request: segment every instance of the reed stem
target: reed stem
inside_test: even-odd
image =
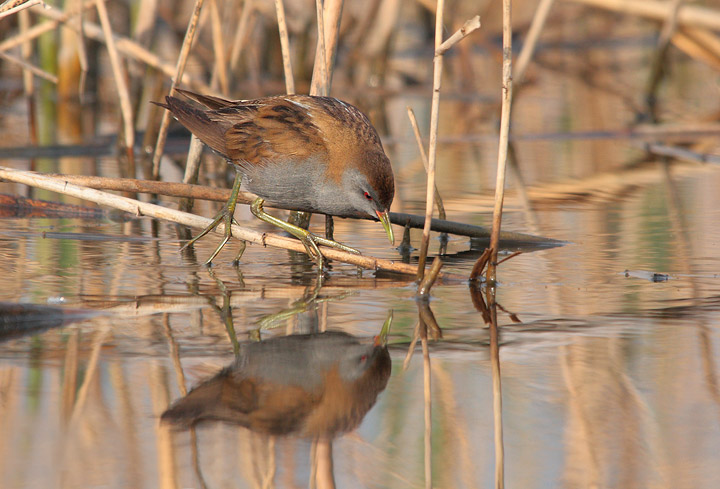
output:
[[[492,232],[489,246],[492,250],[486,273],[486,281],[493,286],[496,280],[497,257],[502,218],[502,211],[504,196],[510,122],[512,94],[512,36],[511,13],[511,0],[503,0],[503,52],[501,121],[498,153],[497,172]]]
[[[204,0],[196,0],[195,7],[187,28],[176,66],[175,75],[172,79],[169,95],[173,95],[176,87],[182,78],[189,53],[194,37]],[[153,157],[152,177],[155,181],[159,178],[160,168],[160,164],[164,150],[168,130],[170,122],[171,115],[170,111],[165,110],[163,116]]]

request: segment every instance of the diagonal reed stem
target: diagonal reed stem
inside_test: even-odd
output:
[[[12,169],[0,166],[0,179],[3,179],[72,196],[125,211],[140,216],[146,216],[165,220],[197,228],[205,228],[211,223],[211,219],[148,203],[72,184],[63,180],[36,173]],[[358,255],[330,248],[323,248],[323,255],[328,259],[335,260],[373,270],[383,269],[403,274],[414,275],[416,270],[414,266],[368,256]],[[298,240],[270,233],[263,233],[236,225],[232,225],[232,237],[264,246],[271,246],[301,252],[306,252],[304,245]],[[218,226],[214,231],[220,234],[224,233],[224,226]],[[446,273],[440,277],[449,277]]]
[[[182,78],[187,60],[197,27],[200,14],[204,0],[196,0],[194,11],[189,22],[177,62],[175,75],[172,80],[169,95],[173,94],[177,85]],[[159,178],[161,160],[164,150],[171,115],[169,111],[165,109],[160,128],[153,158],[152,178],[156,180]]]
[[[429,166],[427,153],[423,145],[422,138],[414,111],[409,107],[407,107],[409,118],[412,126],[423,164],[427,173]],[[446,214],[441,196],[437,188],[437,184],[434,187],[434,196],[438,211],[439,219],[446,219]]]

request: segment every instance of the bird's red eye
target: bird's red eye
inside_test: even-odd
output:
[[[366,356],[368,355],[362,355],[360,359],[360,363],[364,363],[366,362],[368,357]]]
[[[367,192],[364,192],[364,197],[368,200],[373,200],[372,196]]]

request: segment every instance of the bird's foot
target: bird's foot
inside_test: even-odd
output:
[[[241,182],[241,175],[239,172],[236,176],[235,181],[230,198],[221,211],[216,215],[211,223],[203,231],[183,245],[181,251],[187,248],[212,231],[222,223],[224,227],[224,236],[222,240],[210,256],[203,264],[209,265],[216,257],[232,236],[232,224],[238,224],[234,217],[235,210]],[[233,262],[238,262],[245,249],[245,243],[243,240],[241,248]]]
[[[359,250],[349,247],[338,242],[321,237],[301,228],[297,228],[296,231],[287,230],[292,234],[296,236],[304,245],[307,253],[311,258],[315,260],[320,270],[322,270],[324,263],[324,256],[317,245],[321,245],[337,249],[346,252],[359,255],[362,253]]]
[[[318,236],[304,229],[277,218],[266,213],[263,208],[264,200],[258,197],[251,205],[251,210],[254,215],[260,219],[276,226],[284,230],[299,239],[304,246],[307,254],[317,263],[319,269],[322,270],[324,263],[324,257],[318,246],[319,245],[330,247],[353,254],[361,254],[360,251],[329,239]]]
[[[224,227],[224,235],[222,240],[210,256],[204,263],[205,265],[209,265],[219,253],[229,240],[232,235],[231,228],[231,224],[237,224],[230,211],[227,207],[224,207],[222,211],[216,215],[210,225],[206,227],[203,231],[183,245],[180,250],[182,251],[195,243],[200,239],[205,236],[216,228],[222,223]],[[241,255],[245,247],[243,246],[239,255]],[[239,256],[235,259],[239,261]]]

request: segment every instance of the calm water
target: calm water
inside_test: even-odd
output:
[[[36,335],[4,341],[0,347],[2,396],[0,475],[3,487],[198,487],[201,476],[208,487],[252,487],[274,470],[277,487],[304,487],[310,476],[311,442],[280,438],[270,447],[267,438],[226,424],[199,428],[196,441],[187,432],[171,433],[160,427],[158,417],[182,392],[232,360],[232,346],[218,307],[224,302],[217,279],[226,286],[238,339],[248,340],[266,317],[290,309],[313,289],[314,273],[306,261],[282,251],[250,246],[238,271],[221,258],[211,272],[179,254],[173,227],[160,223],[158,238],[151,238],[150,222],[4,219],[0,251],[7,279],[0,300],[95,310],[102,314]],[[509,487],[714,487],[720,480],[720,468],[713,462],[720,447],[720,387],[717,381],[720,328],[719,170],[687,166],[676,179],[685,231],[674,229],[660,165],[654,179],[616,198],[545,205],[536,215],[542,234],[571,242],[563,247],[521,255],[501,265],[497,302],[523,322],[517,324],[500,312],[506,473]],[[334,464],[337,487],[421,487],[423,483],[423,369],[419,351],[404,371],[403,363],[417,317],[413,283],[358,275],[352,267],[336,264],[316,303],[298,317],[278,318],[259,334],[264,338],[325,327],[367,338],[377,334],[389,309],[395,316],[390,338],[393,369],[388,385],[357,431],[334,441]],[[443,340],[431,341],[433,422],[433,476],[437,487],[488,487],[493,477],[492,393],[487,330],[464,284],[436,285],[431,306],[443,331]],[[369,253],[394,258],[378,225],[338,222],[337,236]],[[467,275],[475,259],[465,239],[453,238],[447,270]],[[521,213],[509,212],[507,228],[523,229]],[[641,271],[669,274],[667,281],[652,282]],[[213,238],[196,247],[201,258],[213,249]],[[459,214],[457,220],[473,220],[470,214]]]
[[[229,265],[236,245],[232,242],[210,270],[200,264],[214,248],[218,238],[205,238],[195,247],[196,257],[181,254],[174,225],[149,220],[4,218],[0,219],[0,261],[6,282],[0,290],[0,302],[58,307],[35,334],[7,338],[0,343],[0,488],[105,487],[142,488],[307,487],[318,456],[311,440],[268,436],[225,424],[208,424],[194,432],[172,432],[159,422],[160,415],[187,391],[233,361],[233,343],[225,320],[230,310],[236,338],[241,342],[323,330],[344,331],[363,339],[377,335],[390,309],[395,316],[388,342],[393,369],[387,386],[357,429],[332,442],[336,487],[424,488],[424,412],[423,363],[419,344],[407,367],[403,366],[418,318],[414,283],[336,264],[320,290],[310,261],[281,250],[249,246],[238,269]],[[576,53],[545,51],[534,82],[517,101],[513,130],[520,137],[515,147],[531,210],[520,199],[517,174],[510,172],[503,228],[567,241],[565,246],[522,254],[500,266],[498,292],[505,465],[507,488],[714,488],[720,486],[720,365],[720,167],[687,163],[642,162],[645,153],[630,139],[568,139],[560,133],[625,129],[634,117],[628,101],[645,82],[636,65],[646,45],[587,48],[590,60],[600,64],[610,55],[616,64],[593,84],[554,71]],[[437,283],[430,303],[443,337],[430,341],[432,421],[432,475],[435,488],[493,487],[495,458],[489,333],[464,283]],[[475,141],[440,145],[438,185],[451,220],[483,225],[489,223],[496,161],[494,92],[486,88],[476,97],[447,97],[442,110],[441,137]],[[368,112],[380,121],[397,177],[398,194],[392,210],[422,213],[425,180],[404,109],[409,103],[427,127],[429,88],[423,96],[390,96]],[[675,67],[681,74],[668,87],[664,117],[700,118],[702,105],[717,93],[717,74],[688,61]],[[337,220],[335,238],[370,255],[400,260],[377,223]],[[117,160],[66,159],[42,161],[42,170],[118,176]],[[443,270],[467,276],[479,254],[464,237],[451,237]],[[269,230],[243,209],[236,215],[241,224]],[[26,187],[3,182],[0,192],[27,195]],[[218,207],[198,202],[195,212],[211,217]],[[0,160],[0,165],[28,169],[28,161]],[[166,164],[163,178],[178,181],[177,170]],[[40,192],[37,197],[82,204]],[[419,248],[419,232],[413,231],[412,243]],[[323,223],[316,216],[312,226],[319,231]],[[620,89],[604,90],[615,81]]]

